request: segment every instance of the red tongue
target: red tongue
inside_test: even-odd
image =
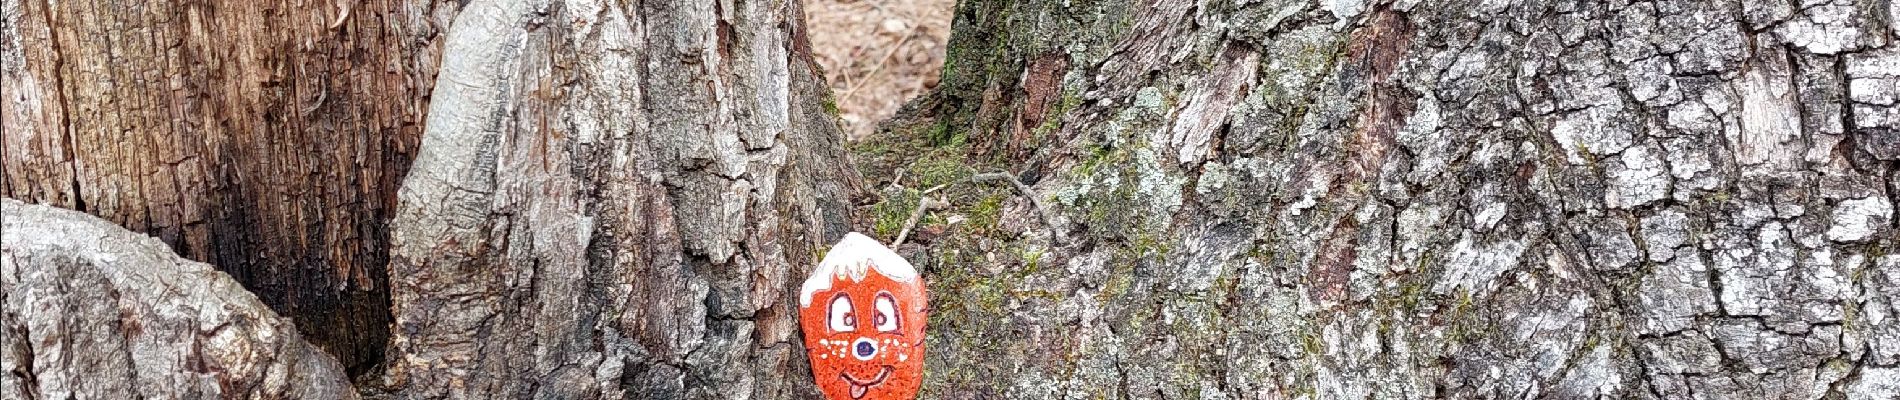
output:
[[[860,386],[862,385],[851,384],[851,397],[854,399],[862,398],[868,390],[868,386]]]

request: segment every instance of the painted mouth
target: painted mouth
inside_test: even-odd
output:
[[[890,376],[894,369],[894,367],[886,365],[881,368],[875,376],[869,379],[859,379],[851,376],[845,372],[840,372],[840,378],[849,384],[851,388],[850,393],[852,399],[858,399],[863,397],[867,393],[870,388],[881,384]]]

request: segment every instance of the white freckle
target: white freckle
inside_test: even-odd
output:
[[[900,362],[907,361],[907,354],[899,354],[898,358]]]

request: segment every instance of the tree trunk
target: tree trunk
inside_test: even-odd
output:
[[[443,40],[442,86],[431,88],[433,27],[460,7],[429,3],[326,6],[162,4],[133,8],[0,2],[6,195],[70,206],[158,235],[183,253],[230,269],[347,360],[374,361],[384,292],[394,327],[377,393],[400,398],[813,398],[791,290],[830,243],[855,227],[894,239],[926,195],[952,204],[927,214],[900,250],[922,269],[932,304],[924,398],[1663,398],[1882,399],[1900,396],[1900,144],[1900,6],[1879,1],[1730,2],[1338,1],[963,2],[940,88],[847,156],[808,54],[798,1],[722,2],[472,1]],[[47,315],[14,302],[120,284],[73,260],[91,243],[73,242],[45,257],[20,255],[8,206],[4,391],[10,399],[47,386],[40,363],[30,316],[70,314],[111,324],[82,302]],[[862,220],[851,219],[861,172],[881,189]],[[395,199],[388,194],[414,148],[415,162]],[[70,353],[96,366],[115,351]],[[174,381],[147,393],[210,386]],[[298,355],[294,339],[267,345]]]
[[[857,150],[863,173],[885,196],[873,210],[879,236],[891,239],[926,188],[952,183],[942,194],[955,206],[926,217],[917,243],[900,249],[922,268],[933,295],[925,393],[932,398],[1893,398],[1900,395],[1900,267],[1894,205],[1900,186],[1900,8],[1886,2],[1548,2],[1514,1],[1019,2],[971,0],[960,4],[942,87]],[[954,182],[993,169],[1014,172],[1047,209],[1020,198],[1010,185]]]
[[[80,210],[161,238],[183,256],[221,267],[279,312],[296,320],[310,339],[359,372],[379,362],[389,323],[386,282],[386,222],[392,213],[396,190],[414,153],[439,51],[435,37],[459,7],[452,2],[431,0],[306,2],[213,1],[209,2],[79,2],[0,0],[0,81],[5,88],[0,107],[0,196]]]
[[[24,400],[47,399],[218,398],[229,399],[354,399],[357,395],[340,363],[303,340],[290,322],[280,318],[228,276],[204,264],[180,258],[158,240],[78,212],[0,198],[0,238],[7,245],[0,255],[0,398]]]
[[[567,398],[698,399],[814,397],[796,323],[795,290],[824,247],[849,231],[849,198],[857,191],[836,124],[821,106],[827,93],[811,63],[797,1],[635,2],[501,0],[471,2],[452,25],[420,152],[403,187],[391,235],[391,275],[395,328],[384,386],[400,398]]]

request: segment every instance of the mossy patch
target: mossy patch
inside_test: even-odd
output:
[[[883,200],[873,205],[871,209],[874,220],[874,232],[878,238],[895,238],[904,225],[922,197],[921,191],[914,189],[901,189],[890,193],[886,193]]]
[[[821,106],[826,113],[834,118],[839,118],[841,114],[840,108],[836,101],[836,97],[831,93],[827,92],[822,101]]]

